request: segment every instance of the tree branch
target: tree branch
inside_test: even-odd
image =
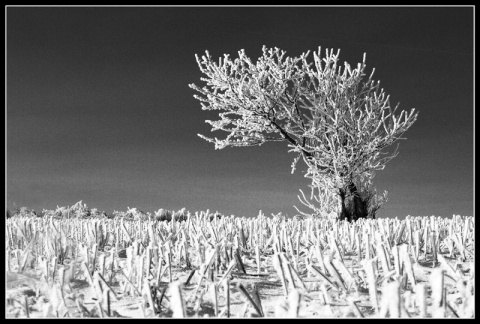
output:
[[[282,137],[288,141],[291,144],[297,147],[301,146],[288,134],[288,133],[284,131],[282,127],[278,125],[275,121],[271,121],[271,124],[275,126],[277,130],[281,133]],[[304,145],[300,147],[302,153],[306,158],[308,160],[315,162],[315,158],[313,154],[304,149]],[[323,171],[327,170],[327,168],[318,166],[317,167],[318,170]]]

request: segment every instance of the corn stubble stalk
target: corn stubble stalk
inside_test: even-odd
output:
[[[358,233],[356,233],[355,236],[357,252],[357,256],[358,262],[360,262],[362,261],[361,248],[361,243],[360,234]]]
[[[430,279],[432,291],[432,317],[437,318],[444,318],[445,316],[446,306],[444,280],[444,269],[434,269]]]
[[[219,283],[222,283],[224,280],[228,280],[228,276],[229,276],[232,270],[235,266],[238,263],[234,260],[231,260],[228,266],[228,267],[224,273],[222,277],[219,281]]]
[[[288,309],[287,316],[290,318],[296,318],[299,316],[299,312],[301,301],[302,295],[299,290],[295,289],[293,289],[290,293],[288,297]]]
[[[193,269],[190,273],[187,279],[184,284],[186,286],[188,286],[192,278],[196,271],[196,269]]]
[[[182,290],[182,285],[180,282],[176,281],[177,282],[170,283],[169,288],[171,292],[171,307],[173,311],[173,317],[176,318],[185,318],[186,316],[186,307],[185,302],[183,298],[181,290]]]
[[[377,261],[374,259],[367,259],[369,260],[364,260],[362,261],[362,265],[365,271],[367,279],[367,283],[370,296],[370,300],[377,313],[379,311],[379,307],[377,295],[377,287],[374,270],[373,262]]]
[[[246,273],[246,270],[241,258],[239,250],[239,248],[238,247],[235,251],[235,259],[237,263],[238,270],[244,272],[242,273]]]
[[[336,268],[332,262],[332,258],[331,255],[327,255],[325,260],[325,264],[326,268],[335,281],[338,285],[338,286],[343,288],[346,289],[348,288],[345,283],[341,275]]]
[[[405,266],[407,277],[410,282],[412,288],[415,289],[416,284],[415,273],[414,275],[413,265],[411,261],[410,256],[408,252],[408,246],[404,244],[400,247],[400,251],[401,259],[403,263]]]
[[[218,317],[219,313],[218,300],[218,288],[217,284],[213,283],[211,283],[211,287],[213,295],[214,307],[214,313],[215,317]]]
[[[404,308],[402,301],[400,286],[401,286],[401,281],[393,281],[384,286],[382,292],[382,298],[380,308],[378,315],[379,318],[385,318],[389,313],[389,317],[392,318],[409,317],[409,315]]]
[[[230,281],[231,280],[227,279],[226,280],[224,283],[224,287],[226,298],[226,314],[227,318],[230,318]]]
[[[255,248],[256,258],[257,270],[257,274],[260,274],[261,273],[260,254],[260,250],[258,244]]]
[[[311,271],[311,272],[319,277],[324,281],[328,283],[333,289],[338,290],[338,285],[335,285],[329,278],[313,265],[312,264],[308,264],[307,267],[307,269]]]
[[[286,278],[289,282],[289,286],[292,290],[297,288],[293,277],[293,272],[294,270],[284,253],[281,253],[280,256],[282,264],[282,268],[285,274],[286,274]]]
[[[341,260],[335,259],[333,260],[332,261],[332,265],[337,269],[343,274],[342,279],[345,278],[344,282],[349,284],[348,285],[347,290],[349,290],[353,287],[355,287],[355,290],[358,291],[358,285],[355,279],[348,268],[346,266]]]
[[[279,254],[277,253],[275,253],[273,257],[273,259],[272,263],[273,267],[277,273],[281,280],[283,288],[284,288],[284,296],[287,297],[288,295],[288,287],[286,283],[285,275],[283,267],[281,258]]]
[[[121,274],[123,275],[131,290],[131,291],[135,292],[140,296],[142,295],[140,290],[135,286],[129,278],[129,275],[128,277],[122,269]],[[126,283],[125,288],[127,287],[127,284]]]
[[[359,318],[363,318],[365,317],[359,308],[355,301],[351,300],[349,302],[350,307],[353,311],[355,315]]]
[[[454,281],[458,281],[460,278],[460,277],[459,273],[454,270],[448,263],[444,256],[440,254],[438,254],[437,257],[438,260],[442,269],[445,270],[445,274],[448,274]]]
[[[249,304],[253,307],[256,312],[258,316],[262,317],[264,316],[263,313],[262,309],[261,304],[257,304],[247,291],[243,284],[240,281],[237,285],[237,287],[246,299]],[[260,299],[258,297],[258,303],[260,303]]]
[[[259,287],[255,284],[253,284],[252,289],[252,297],[256,305],[257,305],[261,312],[261,316],[264,317],[265,315],[264,310],[262,305],[260,296],[258,288]]]
[[[148,279],[145,278],[144,282],[143,280],[142,295],[145,299],[146,296],[146,300],[148,303],[148,308],[152,316],[156,314],[155,307],[154,299],[154,295],[152,295],[152,290],[149,282]]]
[[[402,269],[401,265],[399,249],[397,245],[394,245],[392,249],[394,261],[394,268],[397,276],[401,276],[402,274]]]
[[[387,261],[387,257],[384,244],[380,242],[378,242],[377,245],[377,254],[380,259],[382,267],[383,272],[384,274],[390,272],[390,270],[389,265]]]
[[[25,314],[27,318],[30,318],[30,316],[28,304],[28,298],[26,294],[24,297],[24,304]]]
[[[419,308],[419,316],[423,318],[427,318],[427,293],[426,289],[427,289],[426,285],[423,283],[417,283],[415,290],[416,296],[416,303],[418,304]]]

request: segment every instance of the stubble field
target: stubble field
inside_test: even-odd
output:
[[[303,317],[307,318],[378,317],[404,317],[473,318],[474,314],[474,217],[457,215],[447,218],[428,216],[407,216],[405,220],[393,219],[360,220],[352,223],[323,218],[304,219],[259,215],[251,218],[229,217],[207,212],[159,214],[155,217],[135,214],[136,210],[113,218],[89,216],[64,208],[64,213],[52,213],[39,217],[20,213],[6,220],[6,317],[132,317],[136,318],[171,317]]]

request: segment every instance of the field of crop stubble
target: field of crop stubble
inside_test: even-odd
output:
[[[194,213],[175,213],[154,217],[131,210],[111,218],[94,216],[82,217],[64,208],[64,213],[47,213],[42,217],[20,213],[6,220],[6,317],[13,317],[224,317],[335,317],[407,317],[474,318],[474,218],[470,216],[455,216],[448,218],[429,216],[407,216],[406,220],[392,219],[361,220],[351,223],[324,218],[302,219],[260,215],[250,218],[215,215],[206,212]]]

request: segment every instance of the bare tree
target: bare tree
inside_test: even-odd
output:
[[[340,219],[354,220],[368,215],[368,195],[361,195],[358,187],[362,186],[369,192],[374,171],[383,169],[386,163],[396,156],[399,151],[387,152],[386,148],[401,138],[403,134],[416,120],[418,113],[413,109],[409,112],[401,111],[400,115],[395,115],[398,105],[391,109],[389,98],[372,78],[374,70],[365,81],[365,56],[354,70],[345,62],[343,68],[337,65],[339,54],[327,49],[325,58],[321,59],[321,47],[313,55],[313,62],[308,62],[309,51],[293,58],[285,56],[285,52],[277,48],[269,49],[263,46],[263,54],[254,64],[242,49],[234,61],[226,54],[215,63],[208,52],[200,58],[196,55],[198,65],[205,78],[200,78],[207,84],[201,88],[192,83],[188,86],[202,94],[193,96],[201,102],[202,110],[218,110],[220,119],[215,121],[206,120],[212,127],[212,131],[222,130],[228,133],[225,139],[209,138],[199,134],[204,139],[215,144],[216,150],[231,146],[244,146],[261,145],[268,141],[286,141],[291,152],[297,154],[292,165],[292,174],[299,159],[303,160],[308,168],[305,176],[311,179],[313,188],[322,188],[336,197],[338,204],[337,212]],[[348,207],[345,203],[348,199],[353,202]]]

